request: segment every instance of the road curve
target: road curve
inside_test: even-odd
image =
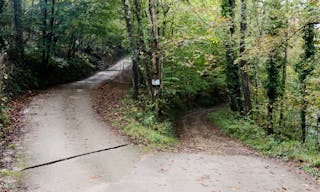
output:
[[[24,131],[26,132],[23,141],[24,161],[25,167],[32,166],[76,155],[120,145],[128,143],[127,139],[119,136],[112,131],[110,127],[99,120],[92,109],[92,104],[90,98],[90,89],[107,80],[112,79],[121,72],[121,70],[128,67],[129,59],[124,59],[113,66],[107,71],[100,72],[85,80],[65,85],[52,89],[46,93],[36,96],[30,104],[24,111]],[[24,184],[29,192],[71,192],[82,191],[95,192],[97,186],[110,182],[115,181],[130,171],[134,165],[140,158],[139,152],[131,146],[125,147],[78,158],[62,162],[25,171],[23,175]]]

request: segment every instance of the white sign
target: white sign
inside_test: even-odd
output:
[[[158,79],[153,79],[152,81],[152,85],[155,86],[160,86],[160,80]]]

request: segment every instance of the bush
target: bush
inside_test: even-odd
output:
[[[95,66],[91,65],[85,58],[72,58],[67,60],[60,58],[51,58],[48,66],[43,66],[39,55],[27,55],[25,58],[25,63],[22,67],[18,68],[16,67],[11,73],[5,83],[6,86],[5,93],[10,96],[14,96],[22,93],[27,90],[46,88],[46,87],[58,84],[66,83],[85,78],[91,74],[96,70]]]
[[[150,145],[160,149],[170,146],[174,145],[175,141],[174,135],[173,126],[172,122],[168,119],[159,119],[155,113],[151,109],[153,108],[145,108],[140,106],[149,106],[146,104],[142,104],[143,100],[137,101],[130,99],[124,99],[122,107],[121,116],[125,117],[124,121],[127,123],[122,127],[125,134],[127,135],[137,143],[139,144]]]

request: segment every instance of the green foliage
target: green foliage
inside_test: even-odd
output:
[[[4,130],[5,126],[9,121],[9,119],[7,115],[7,110],[8,108],[6,102],[7,104],[6,97],[0,95],[0,101],[1,99],[0,106],[0,131],[1,133],[2,131],[2,135],[0,132],[0,138],[2,138],[4,135]]]
[[[5,88],[4,92],[10,97],[18,95],[23,93],[28,90],[43,88],[54,85],[63,83],[70,82],[84,78],[91,74],[95,71],[95,67],[89,63],[84,59],[77,58],[73,58],[66,60],[62,58],[61,59],[55,58],[55,60],[50,60],[50,66],[43,66],[40,59],[41,57],[37,55],[27,55],[25,59],[26,65],[22,68],[16,68],[9,76],[5,81]]]
[[[222,0],[221,4],[222,10],[222,15],[225,17],[229,18],[229,17],[231,18],[235,16],[235,14],[234,10],[236,6],[236,1],[234,0]]]
[[[315,29],[314,24],[308,24],[304,29],[304,34],[303,38],[305,43],[304,43],[303,47],[304,49],[304,53],[299,57],[301,57],[301,61],[296,65],[296,70],[298,73],[299,78],[302,83],[304,83],[304,82],[307,78],[313,71],[315,67],[315,56],[317,51],[315,45]]]
[[[126,124],[123,128],[124,133],[130,137],[135,142],[139,144],[150,145],[160,149],[169,147],[175,144],[175,140],[174,136],[173,125],[169,119],[163,120],[158,119],[158,116],[151,109],[152,106],[149,105],[149,110],[146,110],[145,107],[140,107],[145,105],[142,102],[144,101],[137,102],[129,99],[123,101],[126,107],[122,109],[124,113],[122,113],[125,117]]]
[[[124,38],[122,32],[124,26],[120,16],[116,13],[122,10],[119,8],[120,2],[114,0],[110,1],[87,1],[89,0],[75,1],[70,0],[64,1],[55,1],[55,5],[50,1],[34,1],[28,0],[23,3],[23,13],[21,16],[23,28],[24,41],[21,46],[25,47],[26,53],[22,62],[16,63],[16,59],[20,53],[15,46],[16,40],[13,35],[15,26],[12,26],[13,12],[13,5],[11,1],[1,0],[0,18],[1,27],[0,32],[0,53],[7,53],[11,62],[7,63],[9,71],[9,77],[6,81],[6,87],[5,92],[10,95],[17,95],[28,89],[42,88],[56,84],[68,82],[83,78],[91,74],[95,70],[103,63],[107,64],[127,52],[126,48],[121,45]]]
[[[225,29],[225,37],[226,39],[224,43],[225,44],[226,64],[225,62],[226,67],[227,83],[226,81],[227,86],[229,99],[230,103],[230,108],[234,111],[242,112],[241,111],[243,108],[241,97],[241,93],[240,88],[241,90],[240,77],[240,68],[239,64],[235,62],[236,58],[236,53],[235,49],[236,43],[235,35],[236,29],[235,20],[235,16],[236,0],[223,0],[221,6],[222,10],[221,11],[221,15],[224,16],[228,23]]]
[[[302,166],[308,171],[311,170],[313,174],[319,176],[319,169],[316,173],[315,169],[320,167],[320,154],[318,149],[315,144],[316,141],[310,141],[304,144],[296,140],[292,140],[285,138],[280,139],[275,136],[267,136],[263,128],[257,125],[254,121],[247,119],[241,117],[234,113],[224,109],[221,109],[217,111],[209,114],[209,119],[212,123],[218,127],[224,132],[229,135],[233,138],[238,139],[253,148],[258,150],[264,154],[274,157],[281,157],[290,160],[301,162],[303,162]]]
[[[281,84],[280,74],[282,65],[283,63],[283,57],[280,51],[281,50],[273,50],[270,54],[266,62],[266,69],[268,76],[268,77],[265,84],[265,88],[267,93],[267,97],[269,98],[271,104],[273,104],[278,98],[282,93]]]

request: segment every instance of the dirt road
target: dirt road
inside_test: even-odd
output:
[[[29,170],[24,173],[24,182],[30,192],[180,192],[223,192],[238,191],[245,192],[308,191],[319,192],[319,187],[307,176],[297,170],[270,160],[258,157],[251,151],[245,147],[221,134],[218,130],[208,124],[206,117],[208,110],[200,110],[182,117],[179,131],[181,142],[178,152],[158,152],[146,154],[140,153],[137,147],[130,146],[78,158],[50,165]],[[108,79],[112,78],[120,72],[110,71],[98,74],[87,80],[59,87],[39,96],[35,97],[30,105],[25,111],[25,129],[26,133],[24,141],[25,161],[28,166],[47,162],[83,153],[128,143],[127,139],[116,134],[110,127],[99,120],[93,111],[89,93],[91,88]],[[120,62],[113,68],[122,68]]]
[[[25,120],[25,129],[26,133],[23,144],[25,153],[24,152],[26,166],[30,166],[44,163],[75,155],[128,143],[127,139],[117,135],[105,124],[98,119],[91,107],[92,106],[89,92],[91,88],[108,79],[114,78],[120,71],[116,71],[125,67],[122,60],[111,68],[111,71],[101,72],[88,79],[59,87],[51,90],[47,93],[35,97],[29,106],[24,112]],[[83,191],[94,192],[97,187],[103,183],[116,181],[122,176],[128,174],[135,164],[140,158],[139,152],[134,148],[130,147],[121,148],[59,163],[26,171],[24,176],[25,180],[24,182],[30,192],[64,192]]]

